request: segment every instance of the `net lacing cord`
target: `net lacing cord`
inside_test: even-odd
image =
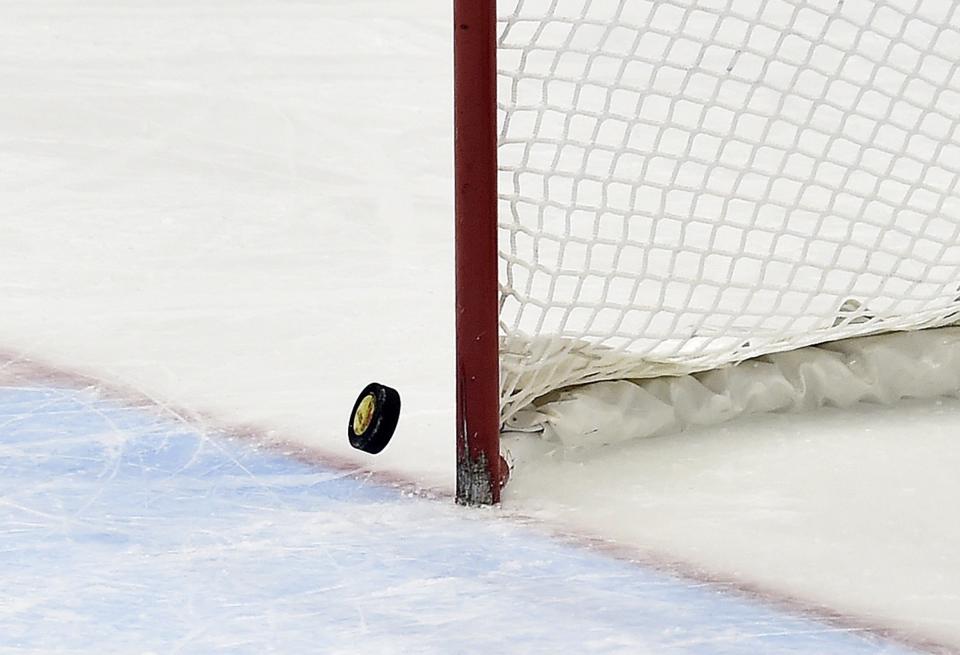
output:
[[[960,3],[844,1],[811,3],[620,0],[500,0],[501,396],[502,420],[552,389],[601,380],[677,375],[719,367],[752,357],[854,336],[948,325],[956,321],[960,275]],[[843,314],[850,302],[863,310]]]

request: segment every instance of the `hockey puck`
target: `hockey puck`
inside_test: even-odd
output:
[[[390,441],[397,426],[401,404],[399,393],[393,388],[377,383],[371,383],[364,388],[354,404],[348,428],[349,443],[355,448],[371,454],[376,454],[382,451]]]

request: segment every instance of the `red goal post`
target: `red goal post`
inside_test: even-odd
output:
[[[455,53],[454,57],[455,93],[455,211],[456,291],[457,501],[466,504],[494,504],[500,501],[499,401],[498,268],[497,245],[497,122],[496,95],[496,0],[454,0]]]

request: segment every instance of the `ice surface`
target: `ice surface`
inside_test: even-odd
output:
[[[129,0],[5,0],[0,12],[0,351],[30,356],[179,410],[191,423],[255,430],[312,447],[319,457],[351,458],[360,466],[443,491],[452,485],[453,436],[450,14],[448,4],[434,0],[318,3],[205,0],[160,5]],[[546,528],[604,540],[627,552],[677,561],[688,571],[849,619],[848,624],[889,629],[914,642],[937,641],[960,647],[960,528],[957,523],[960,403],[946,401],[752,420],[684,437],[643,442],[588,455],[557,457],[517,470],[506,492],[505,511],[533,518]],[[405,407],[394,443],[378,458],[364,458],[345,444],[346,416],[358,390],[375,378],[401,390]],[[285,605],[252,600],[253,612],[224,592],[203,611],[243,630],[260,619],[286,621]],[[264,520],[250,535],[259,552],[285,559],[317,535],[288,517],[284,534]],[[430,516],[448,511],[416,500],[391,512],[391,522],[414,524],[430,542]],[[203,548],[245,548],[228,520],[206,515]],[[588,609],[632,607],[620,592],[549,616],[557,633]],[[33,535],[58,534],[60,553],[84,562],[95,539],[73,539],[43,527]],[[205,486],[182,502],[182,511],[202,511]],[[28,598],[70,603],[69,596],[32,588]],[[511,597],[487,600],[506,616],[514,614]],[[61,523],[80,507],[72,505],[42,520]],[[221,629],[186,617],[190,630]],[[190,581],[193,590],[205,590],[209,577]],[[17,534],[5,517],[1,534]],[[173,612],[190,612],[178,597]],[[291,549],[270,550],[288,538]]]
[[[17,652],[176,653],[462,653],[485,652],[535,653],[582,652],[627,653],[881,653],[896,655],[911,652],[858,631],[793,617],[719,589],[683,581],[551,539],[490,512],[472,512],[438,501],[427,501],[312,466],[228,436],[201,432],[149,408],[130,407],[85,391],[40,387],[0,387],[0,584],[0,650]]]

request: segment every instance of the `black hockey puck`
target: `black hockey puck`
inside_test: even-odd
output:
[[[401,404],[399,393],[393,388],[377,383],[371,383],[364,388],[354,405],[348,428],[349,443],[355,448],[373,454],[381,452],[389,442],[397,426]]]

